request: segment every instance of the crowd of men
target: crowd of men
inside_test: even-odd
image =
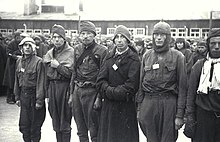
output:
[[[52,121],[53,129],[56,133],[57,142],[71,142],[71,121],[73,116],[77,127],[77,132],[80,142],[139,142],[139,136],[138,123],[148,142],[175,142],[178,137],[178,131],[185,123],[184,134],[194,142],[220,142],[220,136],[220,30],[210,30],[207,39],[199,39],[196,41],[189,41],[184,38],[172,38],[169,24],[163,21],[158,22],[154,25],[152,38],[132,38],[128,28],[123,25],[119,25],[116,29],[113,37],[108,37],[104,40],[100,42],[96,37],[96,27],[91,21],[81,21],[80,26],[79,36],[73,40],[65,36],[65,30],[63,26],[55,24],[52,28],[51,37],[47,37],[40,35],[31,36],[25,33],[15,32],[12,40],[6,42],[7,38],[0,35],[0,67],[1,92],[8,96],[6,102],[10,104],[17,104],[20,108],[19,129],[23,136],[24,142],[39,142],[41,138],[41,128],[44,122],[46,110],[45,103],[48,103],[48,108]],[[44,101],[48,98],[47,102]]]

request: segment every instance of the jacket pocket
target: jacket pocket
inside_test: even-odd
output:
[[[163,75],[163,79],[166,80],[174,80],[172,81],[176,80],[176,66],[175,65],[166,63],[165,65],[165,69]]]
[[[155,79],[155,73],[152,67],[150,66],[145,66],[144,69],[144,80],[151,80]]]
[[[27,79],[30,81],[36,81],[37,79],[36,72],[27,71]]]

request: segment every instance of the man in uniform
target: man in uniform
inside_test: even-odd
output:
[[[187,104],[186,113],[187,119],[186,128],[189,128],[190,132],[185,129],[185,134],[193,139],[193,142],[216,142],[220,141],[220,72],[219,74],[220,68],[220,30],[212,30],[209,34],[207,40],[207,45],[208,53],[206,57],[197,61],[193,67],[192,70],[189,82],[189,87],[187,97]]]
[[[141,71],[140,86],[137,100],[138,104],[139,114],[138,116],[141,129],[147,138],[148,142],[175,142],[177,138],[177,130],[180,129],[183,124],[183,120],[185,105],[187,85],[187,79],[185,58],[183,54],[175,49],[171,49],[169,45],[171,38],[171,34],[170,25],[165,22],[160,22],[155,24],[153,30],[153,48],[144,54],[141,67]]]
[[[57,25],[55,24],[52,28],[52,49],[49,50],[45,56],[44,55],[43,62],[45,63],[46,69],[46,74],[47,92],[49,100],[48,104],[49,110],[52,120],[53,128],[56,133],[57,142],[70,142],[71,134],[71,120],[72,118],[71,109],[68,104],[69,96],[69,85],[73,68],[74,58],[73,60],[74,54],[74,49],[68,45],[68,44],[65,39],[65,30],[61,25]]]
[[[105,56],[107,52],[107,48],[103,46],[98,44],[95,42],[96,30],[95,26],[92,22],[88,21],[82,21],[80,27],[80,34],[79,36],[81,43],[74,47],[75,51],[74,60],[75,62],[74,66],[75,68],[72,75],[71,82],[71,87],[70,91],[71,95],[69,102],[73,104],[73,115],[77,126],[78,134],[80,142],[89,142],[88,131],[90,131],[91,142],[97,142],[98,120],[99,113],[92,108],[97,106],[93,104],[100,104],[100,100],[98,96],[98,93],[95,86],[97,76],[99,72],[100,67]]]
[[[35,53],[35,47],[36,47],[35,43],[33,39],[29,37],[26,37],[20,42],[21,50],[23,56],[19,58],[18,59],[16,65],[15,82],[14,89],[14,93],[16,97],[16,104],[21,108],[20,112],[19,127],[20,131],[23,135],[23,140],[26,142],[39,142],[41,138],[41,128],[45,119],[46,112],[44,99],[45,101],[44,80],[44,67],[42,61],[42,59],[36,56]]]

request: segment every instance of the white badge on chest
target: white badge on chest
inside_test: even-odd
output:
[[[153,66],[153,69],[159,69],[159,64],[153,64],[152,68]]]
[[[116,71],[118,68],[119,67],[115,64],[113,64],[112,68]]]
[[[23,68],[22,67],[20,71],[23,72],[26,70]]]

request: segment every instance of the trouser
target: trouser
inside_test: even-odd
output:
[[[196,120],[197,120],[195,136],[193,139],[193,142],[220,142],[220,114],[219,112],[217,113],[211,111],[207,111],[203,109],[202,108],[197,106],[196,113]]]
[[[23,134],[23,140],[26,142],[39,142],[41,138],[41,128],[45,119],[46,111],[45,105],[40,109],[36,110],[35,106],[36,104],[36,90],[34,89],[30,89],[26,90],[22,89],[21,95],[20,98],[21,108],[20,112],[19,127],[20,132]]]
[[[97,92],[95,88],[81,88],[76,85],[75,85],[73,97],[73,115],[77,126],[79,139],[80,139],[80,142],[89,142],[88,131],[90,132],[91,141],[94,142],[98,141],[97,140],[98,126],[99,113],[101,112],[93,110],[93,106],[96,96]]]
[[[177,138],[177,130],[175,130],[175,125],[176,105],[177,99],[175,95],[166,93],[162,94],[154,95],[145,94],[143,101],[140,107],[139,122],[141,129],[146,137],[148,142],[175,142]]]
[[[56,133],[57,142],[70,142],[71,134],[71,122],[72,116],[71,109],[68,104],[69,95],[68,91],[69,87],[69,81],[55,80],[54,81],[50,81],[48,91],[49,100],[48,107],[50,115],[52,119],[52,120],[53,129]]]
[[[57,142],[70,142],[71,136],[71,131],[67,131],[69,132],[56,132],[56,136]]]

